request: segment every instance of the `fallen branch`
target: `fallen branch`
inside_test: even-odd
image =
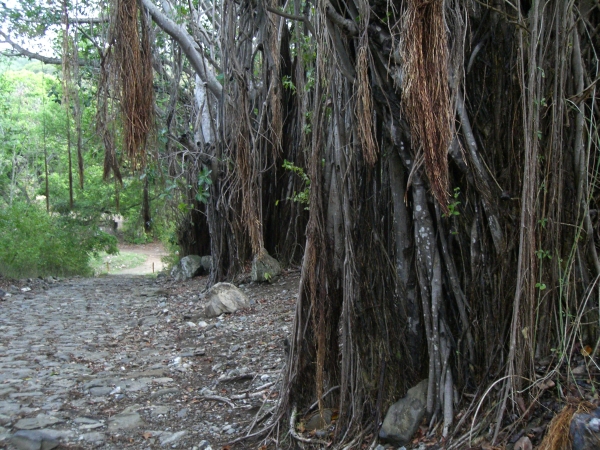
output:
[[[205,395],[198,398],[201,400],[212,400],[228,404],[230,406],[233,408],[237,407],[236,406],[232,401],[224,397],[213,395]]]
[[[251,374],[244,374],[227,378],[219,379],[218,382],[220,383],[233,382],[245,380],[250,379],[252,379],[257,375],[253,373]]]
[[[271,391],[271,390],[267,388],[275,384],[274,382],[272,383],[268,383],[268,384],[261,387],[262,389],[258,391],[251,393],[247,391],[241,394],[233,395],[230,397],[233,399],[245,399],[259,397],[266,393]]]

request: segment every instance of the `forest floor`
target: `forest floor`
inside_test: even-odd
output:
[[[285,359],[284,340],[290,335],[300,275],[299,268],[288,270],[273,284],[253,284],[247,275],[235,283],[250,299],[250,308],[214,319],[205,319],[203,297],[208,281],[204,276],[175,284],[168,276],[152,274],[152,261],[156,270],[165,252],[159,245],[121,249],[147,255],[144,265],[118,273],[88,278],[7,281],[0,278],[0,288],[10,293],[0,303],[0,449],[54,448],[61,449],[148,449],[171,448],[202,450],[257,448],[270,442],[234,441],[260,427],[261,420],[277,403]],[[513,427],[506,447],[487,447],[481,439],[472,447],[465,442],[464,448],[521,448],[518,443],[530,437],[534,448],[540,443],[550,421],[564,406],[552,392],[553,381],[538,400],[539,405],[523,424]],[[436,436],[428,436],[424,426],[408,448],[437,449],[445,447]],[[598,394],[586,384],[579,383],[567,392],[597,402]],[[585,379],[583,356],[575,354],[571,360]],[[542,374],[550,366],[546,361],[537,368]]]
[[[82,278],[9,281],[0,279],[0,287],[11,294],[0,301],[0,449],[51,448],[52,443],[59,442],[58,449],[125,448],[145,449],[164,448],[203,449],[210,447],[215,450],[244,435],[250,425],[276,404],[285,357],[283,341],[290,333],[300,270],[288,270],[275,284],[255,284],[245,277],[236,284],[249,298],[251,307],[214,319],[203,318],[202,292],[207,288],[207,278],[199,277],[176,284],[166,276],[112,274],[91,278]],[[150,258],[136,273],[151,273]],[[240,442],[232,448],[256,448],[256,443]]]

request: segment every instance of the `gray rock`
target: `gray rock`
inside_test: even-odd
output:
[[[228,283],[217,283],[209,289],[204,298],[206,302],[205,311],[206,317],[213,318],[225,313],[232,313],[240,309],[248,307],[249,302],[248,299],[244,293],[232,284]]]
[[[203,440],[199,442],[197,446],[198,450],[211,450],[211,447],[209,442],[205,440]]]
[[[173,444],[179,440],[188,433],[184,430],[179,432],[171,433],[162,433],[159,439],[160,441],[161,446],[167,446]]]
[[[271,283],[278,279],[278,278],[281,273],[281,265],[277,260],[269,255],[265,249],[262,249],[253,259],[251,271],[251,280],[257,282],[262,282],[266,281]]]
[[[155,398],[167,395],[171,395],[179,393],[179,390],[176,388],[165,388],[167,389],[162,389],[158,391],[152,393],[150,397]]]
[[[11,417],[7,415],[3,414],[0,414],[0,425],[6,425],[10,423],[11,421]]]
[[[171,276],[176,281],[181,281],[186,280],[192,278],[197,275],[204,271],[202,263],[201,257],[197,255],[189,255],[184,257],[175,265],[171,271]]]
[[[90,432],[88,433],[83,434],[78,438],[81,440],[99,445],[105,442],[106,438],[105,434],[100,432]]]
[[[113,389],[112,387],[105,386],[103,387],[96,387],[90,388],[89,393],[93,396],[102,396],[109,395]]]
[[[114,416],[109,419],[109,425],[108,430],[112,432],[120,430],[131,429],[141,427],[145,424],[141,417],[139,413],[135,412],[126,412]]]
[[[73,420],[74,423],[79,424],[94,424],[99,423],[99,421],[94,419],[92,419],[85,417],[78,417]]]
[[[35,429],[42,428],[53,425],[64,421],[60,419],[52,416],[43,414],[39,414],[36,418],[27,418],[21,419],[13,426],[17,429],[24,430],[31,430]]]
[[[379,437],[383,440],[399,446],[409,443],[417,430],[422,419],[426,411],[426,404],[428,385],[428,380],[426,379],[415,386],[408,390],[406,396],[391,406],[387,413],[379,433]]]
[[[209,274],[212,268],[212,256],[208,255],[206,256],[202,256],[200,261],[201,263],[204,274]]]
[[[51,450],[59,445],[59,440],[49,434],[44,430],[20,430],[13,435],[10,440],[11,445],[18,450]]]
[[[15,389],[10,387],[6,387],[4,388],[0,388],[0,397],[2,397],[15,392]]]
[[[580,413],[573,416],[570,427],[570,431],[573,450],[592,450],[600,448],[600,408],[597,408],[589,414]]]
[[[170,409],[170,407],[166,406],[155,406],[151,413],[152,418],[153,417],[157,417],[160,415],[166,415],[169,413]]]

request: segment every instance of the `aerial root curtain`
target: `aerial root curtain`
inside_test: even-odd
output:
[[[447,212],[448,188],[448,169],[447,156],[452,134],[452,120],[448,84],[448,46],[444,14],[444,2],[440,0],[407,0],[407,9],[405,13],[402,33],[404,70],[403,85],[403,111],[410,126],[413,149],[423,152],[426,171],[433,194],[444,212]]]

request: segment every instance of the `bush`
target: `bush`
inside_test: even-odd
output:
[[[113,254],[118,252],[116,238],[99,230],[97,226],[88,224],[72,217],[49,215],[42,209],[36,205],[17,203],[0,211],[0,275],[11,278],[21,278],[53,275],[57,276],[88,275],[92,273],[89,265],[90,257],[96,255],[101,251]]]

